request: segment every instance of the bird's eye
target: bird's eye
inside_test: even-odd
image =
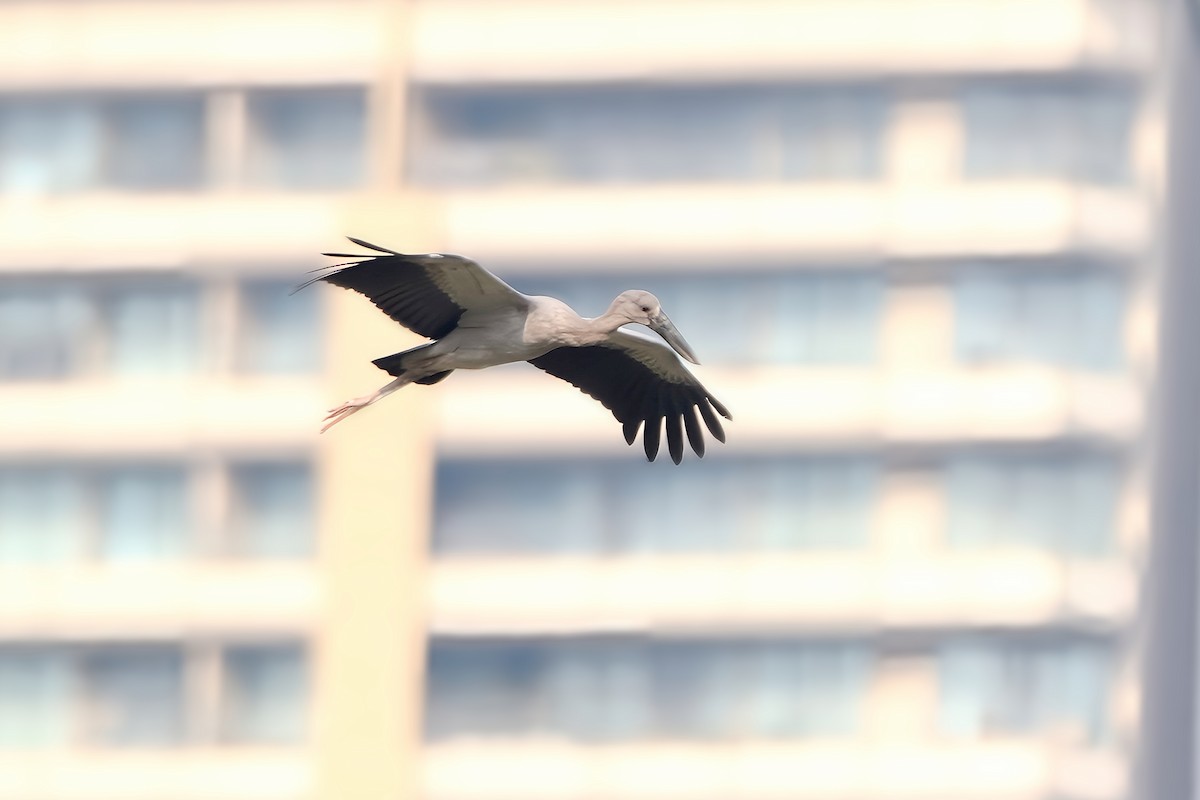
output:
[[[643,312],[648,313],[650,312],[650,308],[647,306],[642,306],[641,309]]]

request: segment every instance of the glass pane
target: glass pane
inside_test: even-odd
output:
[[[114,371],[125,374],[178,374],[196,370],[200,360],[200,306],[198,289],[190,284],[168,285],[145,284],[120,288],[113,292],[111,300],[111,361]]]
[[[1112,370],[1123,364],[1124,288],[1118,276],[1104,269],[1063,271],[1027,270],[1015,265],[1006,268],[968,269],[955,281],[956,327],[956,346],[959,358],[969,363],[1028,361],[1079,369]]]
[[[456,87],[422,87],[417,97],[408,159],[416,182],[458,185],[480,185],[519,182],[633,183],[644,182],[790,180],[832,179],[855,180],[878,178],[886,97],[866,89],[816,90],[801,88],[642,85],[625,87],[597,86],[583,91],[554,88],[496,90]]]
[[[1102,641],[1078,640],[1030,641],[976,638],[952,641],[942,647],[939,655],[940,727],[945,735],[961,738],[1056,733],[1078,743],[1093,743],[1108,733],[1105,728],[1112,663],[1111,647]]]
[[[97,107],[84,100],[50,98],[22,100],[11,98],[0,101],[0,193],[48,193],[85,189],[97,185],[101,178],[100,169],[104,146],[103,128]]]
[[[284,744],[299,742],[304,738],[306,729],[307,667],[304,651],[299,645],[237,647],[225,653],[224,739],[236,743]]]
[[[69,469],[31,466],[19,469],[6,468],[0,471],[0,562],[63,562],[84,556],[90,519],[85,488],[80,475]]]
[[[537,728],[546,656],[545,649],[522,644],[435,641],[431,643],[428,657],[426,687],[427,694],[425,719],[427,736],[434,740],[463,735],[506,735],[527,734]]]
[[[200,95],[183,96],[133,97],[110,102],[105,108],[110,124],[110,140],[106,167],[108,183],[116,187],[135,189],[177,189],[196,188],[203,182],[205,171],[205,142],[204,98]]]
[[[653,692],[656,714],[655,726],[657,734],[668,739],[711,739],[735,737],[740,729],[739,700],[745,688],[744,649],[735,645],[659,642],[650,650]]]
[[[868,686],[868,654],[863,647],[850,645],[818,644],[767,643],[753,649],[753,669],[749,677],[750,710],[747,731],[750,735],[774,738],[795,738],[811,736],[850,736],[857,730],[860,705]]]
[[[1095,557],[1109,552],[1113,546],[1117,497],[1121,486],[1120,466],[1110,458],[1098,455],[1077,456],[963,457],[951,460],[947,468],[947,488],[949,496],[948,542],[959,547],[1027,547],[1064,555]]]
[[[363,180],[365,167],[365,98],[363,90],[356,88],[340,89],[306,89],[252,92],[247,96],[251,127],[250,181],[258,185],[300,189],[335,189],[356,186]]]
[[[75,689],[68,660],[63,654],[41,651],[0,651],[0,748],[26,748],[61,747],[69,744],[72,735],[71,722]]]
[[[850,459],[765,459],[723,466],[692,460],[665,472],[640,463],[444,462],[438,468],[433,549],[439,555],[461,553],[612,554],[727,551],[765,546],[773,548],[859,548],[867,542],[878,489],[878,467],[873,462]]]
[[[652,672],[645,643],[618,641],[582,641],[566,640],[553,647],[546,675],[547,708],[545,722],[547,730],[560,733],[572,739],[587,742],[619,741],[652,736],[654,728]]]
[[[850,460],[829,459],[768,465],[758,482],[763,494],[757,513],[749,509],[761,522],[761,544],[769,548],[792,549],[837,549],[862,547],[867,544],[878,493],[878,470],[875,464]]]
[[[881,143],[887,106],[882,94],[865,90],[850,89],[826,93],[810,92],[790,93],[782,99],[780,118],[782,149],[781,177],[794,180],[875,179],[881,174],[882,150]]]
[[[100,550],[103,558],[114,560],[142,560],[179,557],[188,545],[189,513],[185,472],[181,467],[114,467],[100,477],[104,511]]]
[[[290,294],[295,283],[280,281],[261,281],[246,284],[242,291],[241,325],[243,334],[240,338],[240,367],[247,372],[274,374],[306,373],[316,371],[322,360],[322,325],[318,293],[310,291]]]
[[[861,365],[875,360],[881,320],[884,288],[882,277],[879,273],[818,274],[775,277],[763,309],[773,329],[763,339],[769,349],[764,358],[767,362]]]
[[[95,339],[96,323],[93,306],[82,289],[71,284],[37,285],[12,284],[0,287],[0,380],[22,380],[55,379],[76,375],[85,370],[90,342]]]
[[[267,558],[291,558],[311,555],[313,550],[314,528],[313,488],[311,470],[308,464],[261,464],[240,466],[233,471],[233,485],[235,493],[232,551],[239,555]]]
[[[704,740],[850,736],[858,729],[860,704],[869,680],[870,654],[862,645],[774,641],[684,641],[612,638],[582,639],[432,641],[429,655],[426,706],[427,735],[433,739],[456,737],[546,735],[586,742],[628,741],[637,739]]]
[[[499,462],[463,463],[448,462],[439,466],[437,476],[435,523],[433,546],[437,553],[571,553],[594,552],[600,547],[605,514],[602,487],[593,470],[584,465]]]
[[[619,552],[725,552],[743,545],[742,517],[749,488],[739,469],[729,466],[721,468],[695,460],[689,460],[669,471],[657,470],[643,463],[633,462],[615,468],[614,498],[620,498],[619,503],[608,505],[614,547]],[[664,431],[662,448],[667,448]]]
[[[143,649],[90,654],[84,658],[88,719],[87,739],[89,744],[117,747],[134,746],[166,746],[180,743],[183,737],[182,659],[176,649],[163,648]]]
[[[1126,182],[1129,178],[1131,132],[1135,111],[1133,91],[1119,85],[1050,85],[1031,83],[1027,85],[976,86],[969,89],[964,98],[966,134],[965,174],[972,178],[1054,178],[1108,184]]]

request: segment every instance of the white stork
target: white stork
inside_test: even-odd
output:
[[[372,394],[350,400],[329,412],[321,432],[409,383],[435,384],[457,369],[478,369],[522,360],[568,382],[605,405],[622,424],[626,442],[632,445],[642,424],[645,455],[652,462],[658,454],[664,419],[670,456],[677,465],[683,457],[683,431],[698,457],[704,455],[705,445],[697,417],[697,410],[714,437],[724,443],[724,430],[715,412],[731,420],[728,410],[706,390],[673,353],[656,338],[619,329],[632,322],[650,327],[685,360],[700,363],[651,293],[632,289],[617,296],[602,316],[584,319],[557,298],[521,294],[473,261],[457,255],[437,254],[406,255],[350,237],[350,241],[381,255],[329,253],[325,256],[356,259],[325,268],[326,272],[298,286],[297,291],[319,280],[359,292],[396,322],[434,341],[372,362],[395,378]]]

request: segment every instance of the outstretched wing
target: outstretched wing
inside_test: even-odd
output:
[[[403,254],[348,236],[352,242],[383,255],[328,253],[323,255],[360,259],[333,267],[296,287],[297,291],[319,280],[359,292],[396,322],[427,338],[439,339],[456,327],[464,314],[470,312],[484,312],[505,307],[526,309],[528,299],[475,262],[460,256],[445,254]]]
[[[696,412],[702,417],[710,433],[723,443],[726,436],[717,414],[731,420],[728,410],[706,390],[666,345],[649,337],[618,329],[600,344],[582,347],[561,347],[529,362],[533,365],[572,384],[607,407],[622,424],[626,442],[632,445],[644,423],[643,441],[647,457],[651,462],[658,455],[664,419],[669,453],[675,464],[682,461],[684,430],[694,452],[702,457],[706,449]]]

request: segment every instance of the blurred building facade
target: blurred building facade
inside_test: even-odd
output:
[[[456,800],[527,798],[1122,798],[1134,725],[1130,645],[1143,526],[1142,396],[1150,323],[1154,7],[1138,0],[872,0],[587,2],[426,0],[408,2],[47,0],[0,4],[0,749],[0,799],[404,797]],[[654,290],[706,364],[698,374],[734,413],[729,442],[700,462],[644,464],[595,402],[523,365],[410,389],[318,438],[319,411],[385,381],[368,361],[414,342],[361,299],[323,287],[288,297],[287,290],[347,233],[404,250],[465,252],[528,293],[553,293],[594,315],[623,287]]]

